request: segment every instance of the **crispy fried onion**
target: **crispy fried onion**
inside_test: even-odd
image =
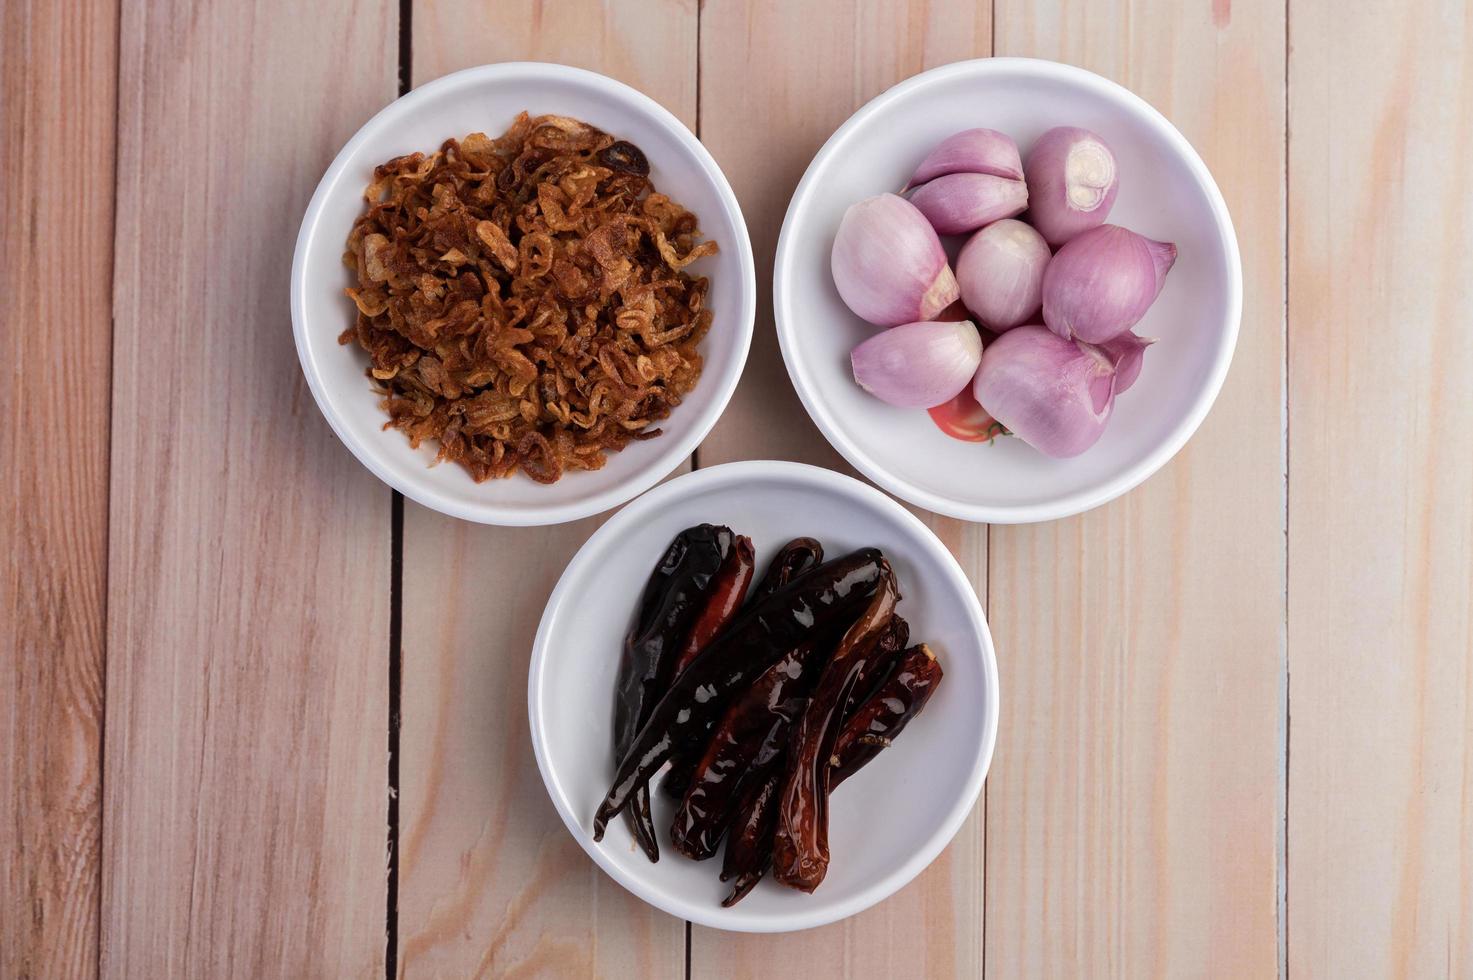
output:
[[[357,307],[356,321],[338,340],[364,348],[389,421],[417,447],[424,439],[439,442],[438,459],[459,463],[478,481],[522,472],[538,482],[553,483],[569,469],[597,469],[631,441],[656,437],[662,421],[698,382],[703,365],[697,347],[712,321],[705,303],[709,280],[683,271],[691,262],[718,251],[715,241],[701,241],[696,216],[654,189],[640,149],[572,118],[521,114],[500,139],[477,133],[446,141],[437,153],[400,156],[376,168],[364,212],[352,227],[344,259],[358,281],[347,293]]]

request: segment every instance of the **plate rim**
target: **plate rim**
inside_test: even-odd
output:
[[[433,79],[396,98],[373,114],[338,151],[316,186],[303,215],[294,246],[289,291],[293,336],[299,364],[318,409],[336,436],[360,464],[393,489],[424,507],[459,519],[495,526],[546,526],[572,522],[610,510],[637,497],[674,471],[712,430],[729,405],[749,358],[757,308],[756,270],[749,231],[738,200],[722,168],[689,127],[656,100],[632,86],[595,71],[550,62],[510,61],[469,67]],[[668,132],[693,155],[712,184],[736,238],[732,245],[739,272],[738,315],[731,327],[740,333],[729,375],[719,383],[709,407],[683,439],[675,440],[646,467],[624,481],[578,501],[516,508],[492,502],[464,504],[425,487],[412,486],[400,479],[374,448],[354,436],[344,422],[327,389],[308,342],[306,258],[317,246],[325,203],[346,177],[350,159],[378,132],[433,99],[486,83],[532,84],[553,79],[573,82],[610,92]]]
[[[976,805],[994,755],[1001,703],[995,648],[987,618],[974,588],[957,560],[932,529],[893,498],[851,476],[809,464],[775,460],[748,460],[715,465],[686,473],[650,490],[618,511],[583,543],[564,569],[547,602],[535,636],[529,664],[527,690],[529,731],[542,784],[569,833],[605,874],[640,899],[665,912],[703,926],[735,932],[774,933],[798,931],[838,922],[886,900],[912,881],[949,845]],[[569,598],[571,583],[581,563],[644,516],[671,501],[733,484],[742,485],[764,480],[787,480],[823,493],[838,493],[884,512],[918,536],[942,572],[967,597],[966,610],[977,636],[982,657],[984,722],[982,742],[962,791],[935,834],[894,871],[863,888],[847,899],[809,911],[730,922],[721,907],[667,900],[667,896],[639,879],[629,879],[604,853],[604,844],[595,843],[580,817],[573,813],[550,771],[544,743],[542,710],[539,697],[548,660],[547,646],[558,615]]]

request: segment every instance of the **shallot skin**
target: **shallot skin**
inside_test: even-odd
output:
[[[965,306],[990,330],[1000,333],[1027,322],[1041,308],[1043,275],[1052,255],[1047,244],[1037,231],[1022,221],[1010,218],[994,222],[977,231],[962,248],[958,256],[955,269]]]
[[[974,173],[954,173],[938,177],[913,190],[911,200],[939,234],[966,234],[1001,219],[1022,213],[1028,205],[1027,186],[1021,179]]]
[[[1048,326],[1062,338],[1071,338],[1102,345],[1135,325],[1146,313],[1159,294],[1177,253],[1174,244],[1154,241],[1120,227],[1107,224],[1078,235],[1056,253],[1044,272],[1042,291],[1043,318]]]
[[[1005,134],[992,129],[976,128],[956,133],[941,142],[925,157],[912,176],[905,190],[909,190],[935,178],[954,173],[977,173],[1022,180],[1023,172],[1020,152],[1014,140]]]
[[[918,322],[896,326],[864,341],[851,352],[851,367],[856,384],[877,398],[898,407],[931,408],[949,401],[969,385],[977,369],[983,349],[978,332],[970,320]]]
[[[1144,353],[1149,346],[1157,342],[1157,338],[1141,338],[1132,332],[1128,331],[1099,346],[1115,364],[1116,376],[1116,396],[1122,394],[1134,385],[1140,374],[1143,365]]]
[[[850,205],[841,220],[831,252],[831,272],[840,297],[855,314],[875,325],[890,326],[931,319],[960,296],[960,291],[937,234],[922,213],[908,201],[894,194],[882,194]]]
[[[1021,326],[1004,334],[985,349],[972,388],[981,407],[1019,438],[1047,456],[1064,459],[1081,454],[1098,441],[1113,411],[1115,388],[1115,368],[1110,358],[1097,348],[1061,338],[1043,326]]]

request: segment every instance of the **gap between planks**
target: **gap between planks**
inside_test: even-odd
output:
[[[402,598],[404,539],[404,497],[395,489],[392,493],[391,518],[389,640],[389,682],[387,727],[388,773],[387,825],[386,926],[385,970],[387,980],[395,980],[398,973],[398,924],[400,745],[402,718],[402,625],[403,621]],[[398,0],[398,94],[401,98],[412,89],[412,42],[413,0]]]

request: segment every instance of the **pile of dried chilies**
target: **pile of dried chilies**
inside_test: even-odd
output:
[[[698,861],[712,857],[726,839],[721,880],[734,883],[725,907],[740,901],[770,869],[778,882],[811,893],[822,881],[828,868],[828,794],[889,744],[925,705],[943,676],[940,664],[925,644],[909,645],[909,625],[895,611],[900,595],[893,571],[879,549],[863,549],[825,563],[822,544],[808,537],[785,544],[755,587],[753,542],[726,527],[702,524],[678,534],[654,570],[639,601],[633,627],[625,639],[616,688],[614,732],[618,772],[594,819],[596,841],[612,817],[624,810],[634,837],[652,861],[659,851],[651,809],[649,783],[669,761],[663,788],[679,800],[670,834],[676,850]]]

